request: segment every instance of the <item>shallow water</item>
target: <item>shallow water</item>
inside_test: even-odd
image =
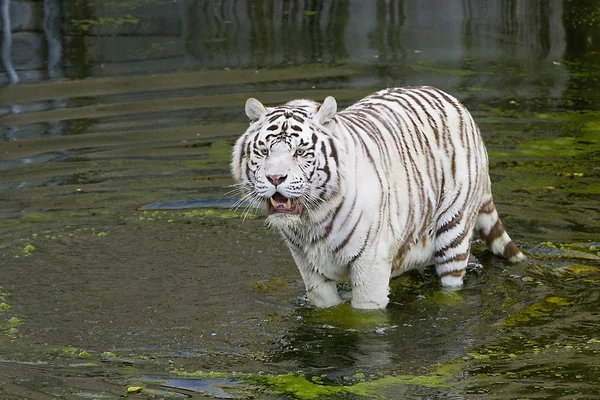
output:
[[[44,36],[42,10],[27,2],[13,2],[14,43],[29,43],[12,58],[20,82],[0,90],[0,398],[117,398],[129,395],[139,398],[315,398],[319,397],[456,398],[600,398],[598,283],[600,279],[600,75],[597,68],[599,35],[590,10],[600,5],[592,0],[576,9],[568,2],[523,3],[502,1],[489,5],[402,2],[322,1],[300,3],[259,1],[246,8],[239,2],[154,1],[80,2],[73,9],[61,2],[61,48]],[[390,306],[385,311],[359,312],[345,304],[330,310],[315,310],[305,302],[302,281],[281,239],[263,226],[261,217],[230,210],[230,146],[247,125],[242,106],[249,95],[273,105],[298,97],[321,99],[333,94],[342,108],[384,86],[433,84],[457,96],[473,112],[487,143],[495,201],[510,235],[530,257],[526,263],[510,265],[492,256],[477,242],[463,290],[443,291],[431,269],[393,280]],[[46,52],[29,52],[39,40]]]

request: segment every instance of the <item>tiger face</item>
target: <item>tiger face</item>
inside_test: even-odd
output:
[[[319,208],[320,204],[332,196],[338,190],[337,150],[331,133],[332,121],[337,109],[336,101],[329,96],[323,105],[307,100],[296,100],[279,107],[266,108],[257,99],[249,98],[245,108],[251,126],[238,140],[234,147],[232,166],[233,177],[240,183],[246,199],[255,207],[264,207],[268,214],[270,223],[296,223]]]

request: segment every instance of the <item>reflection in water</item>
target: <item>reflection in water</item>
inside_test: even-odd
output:
[[[19,79],[12,62],[11,49],[12,51],[12,38],[10,12],[9,10],[10,6],[10,0],[2,0],[0,4],[0,14],[2,25],[2,40],[0,52],[1,61],[4,68],[5,74],[7,76],[9,83],[14,84],[18,83]]]
[[[360,0],[284,1],[265,0],[249,2],[233,1],[160,1],[136,5],[127,3],[88,1],[73,4],[55,0],[46,2],[42,11],[29,3],[13,4],[13,13],[22,19],[28,12],[44,19],[45,37],[37,36],[19,47],[19,57],[27,68],[16,69],[27,80],[38,80],[45,75],[31,72],[31,66],[41,63],[28,63],[24,59],[42,57],[50,78],[61,77],[61,65],[67,66],[65,75],[71,78],[172,70],[176,68],[258,68],[293,64],[354,62],[365,63],[380,62],[409,63],[413,60],[434,59],[440,63],[454,67],[473,58],[489,63],[512,59],[518,62],[560,60],[565,48],[565,35],[572,44],[587,40],[584,29],[593,32],[589,25],[573,23],[562,15],[565,11],[578,20],[583,15],[567,1],[532,2],[508,0],[486,3],[465,0],[460,3],[452,2],[399,0],[366,2]],[[24,26],[12,40],[38,28]],[[34,52],[39,48],[47,48],[47,56]],[[591,9],[598,2],[588,1]],[[566,35],[565,28],[573,30]]]
[[[416,369],[423,365],[432,365],[449,361],[459,358],[480,341],[482,335],[474,330],[493,322],[484,315],[497,314],[499,304],[490,303],[482,307],[486,299],[481,293],[488,283],[473,269],[469,273],[469,284],[461,291],[443,290],[438,287],[432,270],[427,270],[426,276],[416,273],[393,281],[389,306],[386,310],[368,311],[353,309],[346,303],[337,308],[323,310],[299,309],[299,326],[283,339],[283,351],[276,359],[280,362],[292,362],[300,368],[316,375],[327,374],[330,379],[340,379],[335,373],[344,373],[355,368],[369,374],[379,370]]]
[[[593,11],[598,9],[598,1],[591,0],[576,2],[556,0],[540,2],[505,0],[490,3],[465,0],[461,2],[417,1],[398,0],[367,2],[359,0],[285,1],[263,0],[250,2],[181,0],[133,4],[116,2],[84,1],[77,4],[55,0],[44,2],[43,9],[32,2],[3,0],[3,46],[4,80],[16,84],[20,75],[25,82],[65,77],[74,78],[168,71],[179,68],[257,68],[310,63],[412,63],[416,61],[434,60],[446,68],[455,68],[477,60],[477,71],[485,74],[495,64],[511,60],[514,66],[530,68],[545,62],[560,62],[564,53],[592,53],[600,41]],[[10,28],[9,4],[11,8],[13,35]],[[45,33],[39,34],[41,24]]]
[[[96,77],[164,72],[182,69],[272,68],[278,66],[313,64],[336,65],[342,63],[374,67],[361,80],[348,82],[347,87],[367,87],[374,90],[383,86],[429,84],[451,91],[467,91],[474,102],[496,98],[500,89],[505,96],[560,99],[569,78],[561,61],[565,48],[566,27],[577,30],[577,37],[583,37],[585,29],[580,25],[562,23],[568,3],[557,0],[546,2],[501,1],[490,4],[465,0],[461,3],[430,1],[387,1],[337,0],[293,2],[266,0],[247,2],[233,1],[194,1],[190,0],[131,3],[88,1],[78,2],[76,6],[69,2],[45,1],[43,9],[32,2],[10,2],[13,17],[12,59],[18,60],[14,74],[4,72],[4,81],[13,81],[18,74],[25,83],[64,77],[75,79]],[[154,90],[151,80],[124,86],[123,95],[107,98],[85,93],[62,100],[59,93],[43,102],[0,97],[1,102],[12,106],[5,113],[24,112],[88,107],[98,117],[104,104],[123,102],[127,88],[146,91],[144,99],[178,97],[183,93],[147,93]],[[10,140],[31,137],[34,130],[39,136],[84,133],[99,121],[87,115],[72,114],[80,119],[72,126],[64,126],[66,117],[50,118],[43,126],[11,126],[4,136]],[[309,87],[330,87],[331,83],[312,81]],[[125,111],[131,119],[140,110]],[[192,119],[207,119],[208,115],[192,115]],[[12,42],[9,35],[4,35],[4,41]],[[224,88],[228,93],[239,88]]]
[[[45,34],[48,46],[48,58],[47,62],[48,74],[50,79],[57,79],[63,77],[62,64],[62,42],[61,23],[60,4],[59,0],[44,0],[44,15],[45,19],[44,24]]]

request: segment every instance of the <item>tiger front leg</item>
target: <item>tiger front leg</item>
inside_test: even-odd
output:
[[[391,264],[389,260],[370,257],[360,257],[353,265],[351,269],[352,291],[352,307],[358,309],[385,309],[389,301],[389,284],[391,273]]]
[[[335,306],[343,302],[342,301],[337,290],[337,282],[329,279],[323,275],[315,271],[304,271],[300,270],[306,289],[307,297],[311,304],[319,308],[326,308]]]
[[[292,252],[295,261],[304,282],[308,299],[310,303],[319,308],[326,308],[335,306],[343,302],[342,301],[337,290],[337,281],[328,278],[317,270],[317,269],[307,261],[305,256],[302,256]]]

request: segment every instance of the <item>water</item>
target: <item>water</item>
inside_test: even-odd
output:
[[[201,2],[156,0],[108,2],[11,2],[12,56],[0,79],[6,85],[0,91],[0,398],[114,398],[126,396],[128,387],[137,398],[221,397],[226,398],[334,397],[449,398],[600,398],[598,287],[600,268],[600,101],[598,1],[564,2],[499,1],[488,4],[410,1]],[[248,124],[242,106],[249,95],[273,105],[295,98],[323,99],[333,94],[342,108],[384,86],[431,84],[454,94],[469,107],[480,127],[488,148],[495,201],[510,234],[529,256],[528,262],[512,266],[490,255],[477,243],[463,290],[443,291],[431,269],[393,280],[390,306],[383,312],[358,312],[344,304],[332,310],[315,310],[305,302],[301,279],[282,241],[262,225],[262,218],[228,210],[230,191],[229,161],[231,145]]]

